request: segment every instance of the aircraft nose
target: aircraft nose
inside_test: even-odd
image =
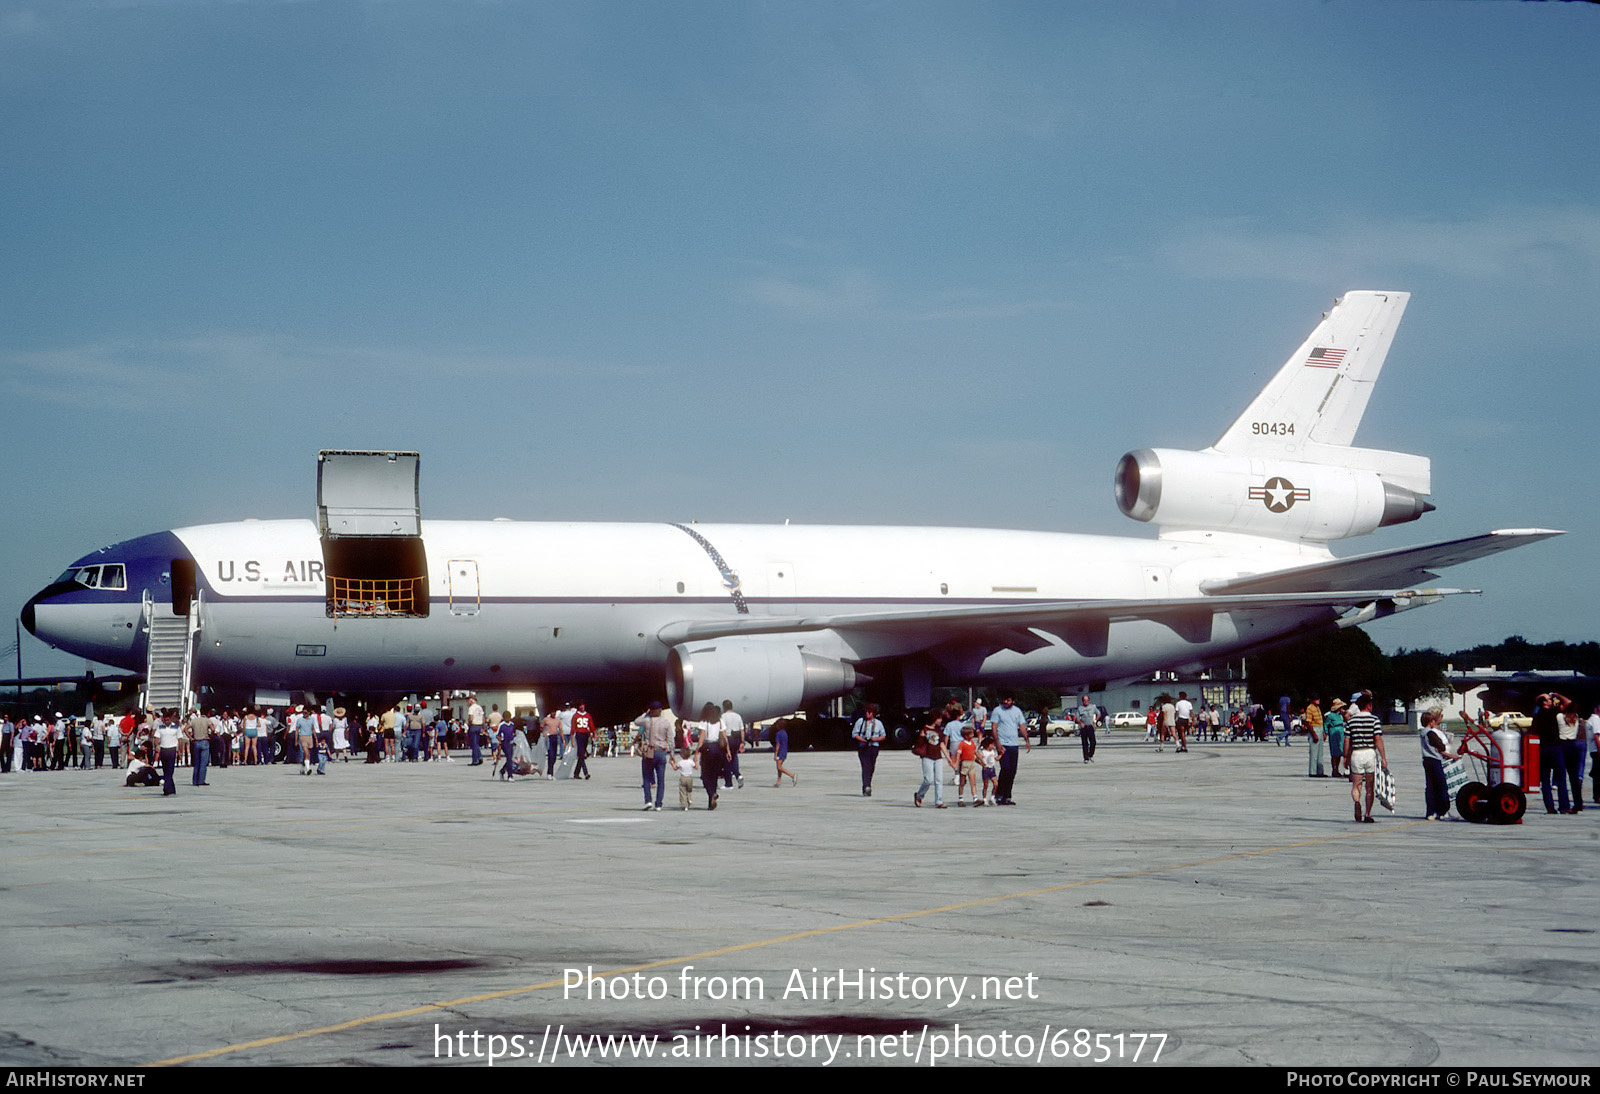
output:
[[[28,600],[20,612],[20,620],[23,627],[36,637],[41,637],[37,630],[37,606],[42,603],[48,603],[59,594],[80,587],[70,583],[56,582],[42,589]],[[41,640],[49,641],[48,637]]]

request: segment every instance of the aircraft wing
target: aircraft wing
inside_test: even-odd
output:
[[[97,688],[116,690],[126,685],[142,684],[146,677],[142,674],[127,674],[101,675],[91,672],[68,675],[0,679],[0,694],[16,688],[59,688],[71,686]]]
[[[1016,604],[786,617],[750,618],[675,623],[663,628],[658,637],[669,644],[723,637],[798,633],[832,630],[845,634],[870,631],[879,634],[927,634],[929,646],[955,638],[985,638],[1001,647],[1023,650],[1048,644],[1029,630],[1033,627],[1064,634],[1103,628],[1114,620],[1150,619],[1188,627],[1220,613],[1302,607],[1352,608],[1396,600],[1408,607],[1466,590],[1384,588],[1156,599],[1035,601]]]
[[[1323,607],[1386,614],[1437,601],[1440,597],[1473,590],[1415,587],[1437,576],[1433,571],[1562,534],[1549,529],[1508,529],[1458,539],[1365,554],[1256,575],[1205,583],[1202,596],[1161,599],[1065,600],[787,617],[758,617],[673,623],[658,632],[667,645],[725,637],[794,634],[831,630],[843,635],[872,635],[907,652],[906,638],[912,648],[925,648],[954,640],[1025,651],[1049,644],[1037,631],[1053,633],[1075,646],[1091,650],[1102,645],[1110,622],[1137,619],[1156,620],[1184,633],[1209,634],[1211,616],[1224,613]]]
[[[1262,574],[1206,583],[1201,586],[1206,593],[1225,596],[1249,593],[1296,593],[1325,592],[1345,588],[1412,584],[1436,579],[1434,571],[1565,533],[1544,529],[1514,529],[1493,531],[1465,538],[1375,552]]]

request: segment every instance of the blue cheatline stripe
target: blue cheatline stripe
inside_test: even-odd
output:
[[[1016,606],[1034,603],[1053,603],[1055,598],[937,597],[896,598],[892,597],[819,596],[802,598],[790,597],[776,598],[783,604],[808,605],[858,605],[894,608],[973,606]],[[540,604],[553,605],[576,604],[657,604],[663,607],[723,603],[722,597],[656,596],[481,596],[481,604]],[[326,597],[322,594],[300,595],[232,595],[218,591],[207,599],[207,606],[255,604],[305,604],[324,605]],[[447,605],[449,597],[435,596],[428,601],[433,605]],[[137,599],[118,602],[137,608],[140,603]],[[770,598],[756,598],[753,603],[768,603]]]

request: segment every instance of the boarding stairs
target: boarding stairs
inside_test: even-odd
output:
[[[189,616],[178,615],[162,604],[157,604],[146,594],[143,613],[148,625],[147,662],[143,705],[146,712],[170,708],[185,712],[190,705],[194,626],[199,617],[199,602],[191,603]]]

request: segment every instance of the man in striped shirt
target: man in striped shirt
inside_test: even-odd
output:
[[[1372,714],[1373,697],[1370,691],[1363,691],[1360,696],[1357,710],[1346,717],[1345,736],[1345,756],[1351,779],[1355,818],[1356,822],[1373,823],[1371,815],[1376,786],[1376,774],[1380,765],[1386,770],[1387,764],[1380,724],[1376,716]],[[1363,810],[1363,785],[1365,806]]]

